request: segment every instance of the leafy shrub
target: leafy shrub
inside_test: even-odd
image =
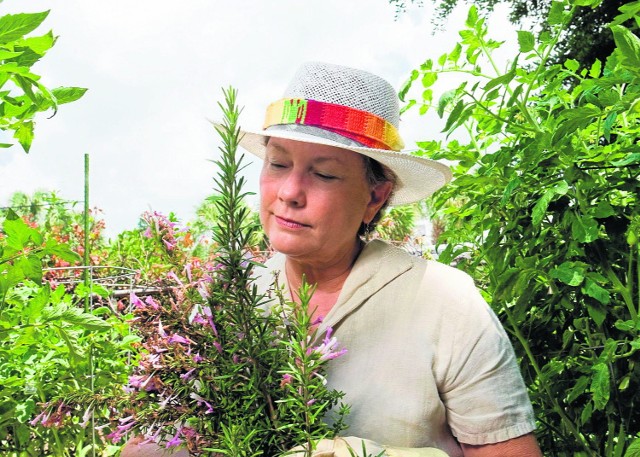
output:
[[[539,421],[538,436],[546,455],[632,455],[638,443],[630,444],[640,431],[640,416],[636,407],[640,392],[638,356],[640,324],[640,254],[638,241],[640,226],[640,143],[640,39],[615,23],[610,27],[618,48],[607,61],[584,69],[571,59],[562,65],[548,65],[548,59],[578,5],[593,5],[599,2],[554,1],[548,20],[553,33],[518,32],[519,52],[505,70],[500,70],[491,55],[501,44],[488,38],[487,26],[472,6],[459,43],[436,61],[428,60],[415,71],[401,93],[406,98],[415,82],[422,82],[422,97],[408,101],[407,109],[417,105],[423,114],[433,109],[446,120],[443,131],[450,134],[461,128],[468,133],[469,141],[453,140],[443,145],[435,141],[422,142],[423,155],[452,161],[455,180],[435,196],[435,206],[448,225],[443,235],[449,244],[439,259],[449,261],[467,251],[470,260],[462,265],[486,287],[487,297],[514,339]],[[441,75],[456,71],[468,75],[467,81],[443,93],[436,103],[433,90]],[[627,4],[617,23],[632,17],[639,21],[640,1]]]
[[[51,283],[43,279],[43,262],[51,255],[74,263],[79,257],[67,245],[60,243],[52,236],[43,237],[40,232],[18,217],[8,217],[3,224],[4,235],[0,235],[0,453],[5,456],[12,452],[33,456],[48,455],[84,455],[101,440],[93,436],[86,423],[103,412],[92,408],[85,410],[82,419],[67,423],[67,427],[59,429],[51,426],[62,424],[72,412],[67,405],[59,404],[57,410],[40,412],[41,408],[56,398],[80,391],[92,392],[126,382],[128,370],[127,361],[132,339],[127,325],[111,314],[109,308],[99,308],[89,312],[83,311],[82,300],[91,290],[81,287],[72,296],[62,284],[54,288]]]

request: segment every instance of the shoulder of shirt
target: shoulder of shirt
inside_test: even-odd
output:
[[[401,247],[395,246],[383,240],[374,240],[369,243],[376,253],[382,257],[393,257],[398,259],[402,259],[411,263],[413,268],[424,268],[426,274],[430,279],[434,280],[438,278],[445,280],[452,281],[456,283],[465,282],[474,282],[471,276],[467,273],[454,267],[447,265],[436,260],[426,259],[416,255],[411,254]]]

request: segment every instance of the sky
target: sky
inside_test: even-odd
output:
[[[238,90],[239,105],[244,108],[239,122],[244,129],[260,129],[266,106],[279,98],[302,61],[323,61],[359,68],[378,74],[399,89],[412,71],[428,58],[435,58],[453,49],[465,19],[467,6],[457,9],[441,31],[433,34],[432,11],[429,1],[422,7],[412,5],[396,19],[394,6],[383,0],[242,0],[233,2],[218,0],[108,0],[4,0],[0,5],[0,14],[51,10],[48,17],[32,36],[52,30],[58,39],[54,47],[32,69],[47,87],[74,86],[89,88],[82,100],[61,106],[53,118],[41,114],[36,118],[35,139],[28,155],[17,145],[0,151],[0,206],[6,205],[13,192],[55,191],[63,200],[84,200],[84,154],[90,155],[90,206],[101,209],[108,238],[135,226],[143,211],[173,212],[184,222],[193,218],[198,205],[214,191],[215,160],[219,157],[220,140],[210,122],[222,119],[217,103],[222,100],[222,88],[232,86]],[[409,150],[419,140],[439,138],[444,121],[419,116],[414,110],[403,116],[400,131]],[[506,12],[497,10],[490,19],[492,37],[514,43],[516,33],[506,20]],[[254,159],[246,169],[247,191],[257,193],[258,161]]]

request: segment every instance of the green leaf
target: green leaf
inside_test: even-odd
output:
[[[458,102],[451,112],[447,119],[445,127],[443,130],[443,132],[449,131],[461,115],[464,108],[464,104],[462,100],[459,100]]]
[[[567,403],[571,403],[581,395],[585,392],[589,384],[590,379],[586,376],[581,376],[576,383],[573,388],[569,391],[566,399]]]
[[[517,176],[511,180],[507,185],[504,192],[500,202],[501,205],[505,205],[510,198],[513,191],[519,187],[522,182],[523,181]]]
[[[49,255],[54,255],[58,257],[63,260],[70,262],[74,262],[80,260],[81,258],[79,254],[71,250],[70,246],[64,243],[60,243],[54,238],[48,238],[45,244],[44,254]]]
[[[67,322],[84,328],[90,330],[104,331],[112,327],[111,325],[100,318],[90,313],[86,313],[78,308],[70,308],[60,315],[60,319]]]
[[[13,58],[18,56],[22,54],[22,52],[17,52],[0,49],[0,60],[5,60]]]
[[[611,111],[607,116],[605,119],[603,126],[603,134],[607,141],[610,141],[611,131],[615,123],[617,116],[617,112],[615,111]]]
[[[512,71],[493,79],[486,84],[483,88],[484,91],[488,91],[495,87],[499,85],[507,85],[513,79],[515,75],[515,71]]]
[[[444,117],[444,112],[447,106],[454,100],[455,100],[457,91],[455,89],[444,92],[440,98],[438,104],[437,112],[440,118]]]
[[[568,185],[566,181],[561,181],[552,188],[547,190],[534,206],[532,213],[532,224],[536,226],[540,225],[544,216],[546,215],[548,206],[551,201],[558,195],[565,195],[568,191]]]
[[[51,291],[49,285],[44,285],[40,287],[34,297],[30,300],[25,308],[24,315],[26,321],[30,323],[34,322],[40,317],[41,313],[44,308],[49,302]]]
[[[42,279],[42,264],[40,258],[34,255],[30,255],[17,258],[14,262],[13,267],[21,270],[23,275],[25,279],[30,279],[37,283],[40,283]]]
[[[553,278],[557,279],[566,284],[572,286],[578,286],[583,282],[585,275],[585,267],[574,262],[564,262],[564,263],[555,268],[548,273]]]
[[[98,284],[94,283],[86,287],[83,283],[79,283],[75,289],[74,292],[78,297],[82,298],[89,297],[93,295],[97,295],[104,298],[109,297],[110,295],[109,291],[104,287]]]
[[[597,300],[601,303],[606,305],[610,303],[610,293],[594,281],[591,278],[587,277],[585,284],[582,290],[585,294]]]
[[[584,408],[583,408],[581,413],[580,415],[581,421],[583,424],[588,422],[590,419],[593,413],[593,402],[588,402]]]
[[[572,3],[577,6],[586,7],[594,7],[601,3],[603,1],[601,0],[572,0]]]
[[[3,229],[8,238],[6,244],[17,250],[21,250],[25,248],[30,241],[38,245],[42,243],[42,238],[38,231],[30,227],[21,219],[6,219],[3,224]]]
[[[472,5],[469,10],[465,24],[470,28],[474,27],[478,20],[478,13],[476,5]]]
[[[608,365],[600,362],[592,367],[593,375],[590,389],[593,395],[594,406],[596,410],[603,410],[610,398],[610,374]]]
[[[31,50],[40,55],[44,55],[55,43],[55,39],[51,31],[46,34],[41,36],[35,37],[28,37],[18,43],[21,45],[30,48]]]
[[[61,87],[52,90],[52,95],[56,98],[57,104],[62,104],[69,103],[75,101],[79,99],[86,93],[87,89],[78,87]]]
[[[640,153],[633,153],[629,154],[623,159],[611,162],[611,164],[617,167],[623,167],[632,164],[640,163]]]
[[[601,73],[602,64],[600,60],[596,59],[594,63],[592,65],[589,71],[589,76],[592,78],[596,78],[600,77]]]
[[[34,134],[34,126],[32,121],[28,121],[20,124],[19,127],[15,131],[14,136],[22,146],[25,152],[29,152],[33,140]]]
[[[624,457],[640,457],[640,438],[636,438],[629,446],[626,451],[624,455]]]
[[[569,70],[573,72],[577,72],[577,69],[578,71],[580,65],[578,61],[574,59],[568,59],[564,62],[564,66]]]
[[[601,327],[604,322],[606,318],[607,313],[605,308],[600,305],[594,304],[588,304],[587,307],[588,313],[592,320],[596,323],[597,327]]]
[[[633,320],[621,321],[623,320],[619,320],[614,324],[617,329],[625,332],[629,332],[635,330],[636,330],[636,324]]]
[[[422,78],[422,86],[426,88],[431,86],[436,82],[438,77],[436,72],[428,72],[424,74]]]
[[[456,44],[452,52],[450,52],[448,56],[448,60],[454,63],[457,63],[461,55],[462,49],[462,47],[460,43],[456,43]]]
[[[19,39],[36,29],[44,20],[50,12],[48,11],[37,13],[23,13],[11,15],[10,14],[0,17],[0,44],[5,44]]]
[[[596,220],[589,216],[581,215],[573,219],[571,227],[573,238],[580,242],[589,243],[599,238],[599,226]]]
[[[517,32],[519,47],[519,51],[522,53],[527,53],[533,50],[535,46],[535,38],[533,33],[529,31],[518,30]]]
[[[622,64],[631,70],[640,71],[640,40],[636,35],[626,28],[620,25],[616,25],[611,27],[617,48],[622,53]]]
[[[548,21],[549,25],[554,25],[563,24],[565,16],[567,14],[565,10],[564,3],[561,1],[553,1],[549,10]]]
[[[593,216],[596,218],[606,218],[617,214],[609,202],[605,200],[600,200],[597,205],[594,211]]]
[[[411,74],[409,79],[404,83],[399,92],[399,98],[401,101],[405,101],[405,97],[407,93],[410,89],[414,81],[418,78],[419,74],[418,70],[413,70]]]

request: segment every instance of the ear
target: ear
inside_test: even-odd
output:
[[[370,192],[370,200],[368,204],[364,216],[363,221],[366,225],[372,220],[388,199],[391,193],[393,185],[390,181],[385,181],[374,186]]]

